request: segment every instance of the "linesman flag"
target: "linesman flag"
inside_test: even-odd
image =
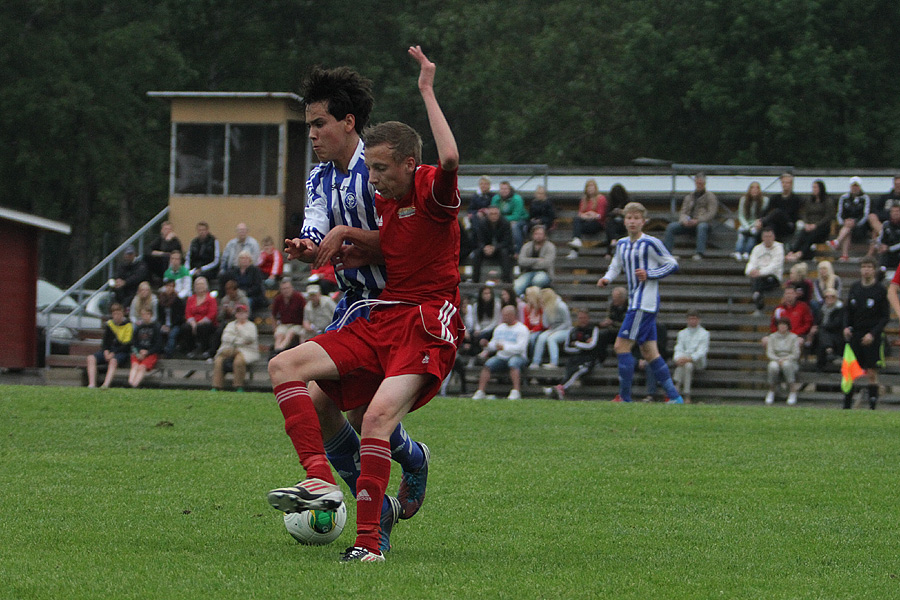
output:
[[[864,374],[865,370],[860,366],[850,344],[846,344],[845,346],[841,371],[842,376],[841,383],[841,390],[846,394],[851,392],[854,380]]]

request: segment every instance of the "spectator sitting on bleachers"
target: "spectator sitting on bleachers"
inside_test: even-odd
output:
[[[501,277],[504,282],[511,283],[513,279],[513,254],[514,254],[512,229],[508,221],[501,215],[499,207],[492,206],[487,209],[485,218],[477,220],[474,228],[475,238],[475,246],[472,263],[474,282],[482,282],[481,276],[482,264],[486,261],[495,261],[499,263],[501,270]]]
[[[795,288],[797,292],[797,301],[806,302],[811,308],[814,297],[814,284],[808,277],[808,268],[806,263],[797,263],[790,268],[788,277],[784,284],[786,286],[790,286]]]
[[[173,250],[169,255],[169,261],[168,266],[163,275],[163,280],[172,280],[175,284],[175,290],[180,298],[185,299],[191,295],[192,291],[192,279],[189,271],[186,266],[182,264],[182,253],[178,250]]]
[[[158,297],[157,312],[157,320],[161,327],[165,345],[163,351],[165,358],[172,358],[175,354],[180,336],[181,329],[185,321],[185,301],[179,297],[175,289],[175,280],[165,279]]]
[[[578,250],[583,247],[583,238],[602,234],[605,228],[608,206],[608,202],[605,196],[599,192],[598,186],[595,180],[591,179],[585,183],[583,194],[580,200],[578,212],[572,222],[573,238],[569,243],[572,249],[567,258],[577,258]]]
[[[211,357],[211,346],[216,329],[218,304],[215,297],[210,294],[207,278],[200,276],[194,279],[194,294],[188,298],[185,309],[184,338],[189,359],[200,358],[205,360]]]
[[[754,227],[757,231],[761,231],[766,227],[771,227],[775,233],[776,240],[784,244],[788,242],[795,231],[801,204],[800,198],[793,190],[794,176],[790,173],[783,173],[780,178],[782,192],[771,197],[768,206],[763,212],[761,217],[754,223]]]
[[[686,316],[687,327],[677,334],[673,357],[675,368],[673,374],[673,379],[686,403],[690,403],[693,376],[695,372],[705,370],[707,363],[707,357],[710,345],[710,333],[701,324],[700,316],[696,310],[689,309]]]
[[[628,310],[628,297],[626,288],[622,287],[614,287],[611,292],[607,311],[607,315],[599,324],[600,329],[601,328],[597,351],[598,357],[598,361],[601,365],[605,361],[608,355],[608,349],[615,341]]]
[[[111,318],[105,323],[103,337],[101,343],[101,349],[97,352],[87,356],[87,367],[88,387],[95,388],[96,384],[98,365],[107,365],[107,371],[105,379],[101,387],[109,388],[118,366],[128,363],[133,336],[133,324],[126,318],[124,307],[115,301],[110,307]]]
[[[499,193],[493,197],[491,205],[499,207],[501,214],[510,223],[513,245],[513,254],[517,254],[522,245],[529,226],[529,214],[525,208],[523,199],[513,188],[507,180],[500,183]]]
[[[762,241],[753,248],[745,269],[745,275],[751,278],[751,297],[755,307],[754,316],[758,316],[764,307],[765,300],[764,296],[765,292],[777,288],[780,284],[783,276],[784,260],[784,248],[782,243],[776,241],[774,230],[770,227],[765,227],[762,232]]]
[[[208,223],[201,221],[196,226],[197,236],[191,241],[185,261],[185,265],[194,278],[201,276],[206,277],[208,281],[217,277],[220,267],[220,248],[219,241],[210,233]]]
[[[555,224],[556,216],[556,211],[551,200],[548,197],[546,189],[543,185],[538,185],[535,190],[534,197],[529,208],[529,215],[531,228],[539,224],[544,226],[548,234]]]
[[[817,371],[833,370],[834,360],[842,357],[842,351],[845,343],[843,333],[845,318],[845,309],[837,291],[833,288],[824,289],[824,302],[817,313],[815,324],[811,329],[814,350],[816,355],[816,365]]]
[[[670,223],[666,228],[664,239],[664,245],[670,252],[674,249],[675,235],[691,235],[696,237],[694,259],[699,260],[703,258],[707,248],[707,241],[712,223],[718,212],[718,199],[714,193],[706,189],[706,177],[704,173],[699,173],[695,175],[695,190],[684,197],[677,222]]]
[[[521,321],[523,320],[525,304],[524,300],[515,294],[514,290],[509,286],[499,286],[497,293],[497,295],[500,301],[501,310],[503,306],[513,306],[517,311],[517,318]]]
[[[840,229],[837,237],[827,243],[833,250],[841,252],[840,261],[846,263],[849,259],[849,247],[853,238],[864,237],[866,231],[873,230],[877,232],[880,228],[880,221],[876,229],[872,229],[872,223],[869,218],[871,209],[869,196],[863,192],[861,185],[862,181],[859,177],[852,177],[850,181],[850,191],[842,195],[838,201],[837,220]],[[877,215],[873,220],[877,221]]]
[[[525,302],[525,306],[520,320],[524,323],[529,330],[530,334],[529,343],[529,354],[533,354],[533,348],[538,336],[544,329],[540,299],[540,288],[536,286],[531,286],[526,289],[524,294]]]
[[[114,280],[112,285],[115,301],[124,307],[129,308],[141,282],[149,280],[150,274],[145,262],[136,255],[136,251],[133,245],[129,245],[124,248],[121,262],[114,275]]]
[[[248,298],[251,314],[255,316],[260,310],[268,306],[269,302],[265,295],[265,290],[262,272],[253,263],[252,253],[245,250],[238,254],[238,267],[227,270],[220,278],[223,285],[230,280],[236,281],[239,288],[244,291]]]
[[[150,310],[150,319],[155,321],[158,300],[151,287],[149,281],[144,281],[139,284],[137,292],[132,301],[129,308],[129,316],[132,322],[137,325],[143,322],[144,316],[142,309],[147,308]]]
[[[556,368],[559,364],[560,345],[566,342],[572,323],[571,314],[567,304],[551,288],[545,288],[540,291],[543,324],[545,329],[537,336],[531,364],[531,368],[535,369],[539,367]],[[541,363],[545,349],[548,351],[549,359],[547,363]]]
[[[614,248],[618,240],[626,236],[627,232],[624,225],[624,216],[623,209],[630,201],[629,194],[623,185],[616,183],[611,188],[608,196],[606,225],[607,237],[609,242],[610,252]]]
[[[302,334],[301,343],[313,338],[321,333],[331,324],[336,306],[334,300],[327,296],[323,295],[319,285],[308,285],[306,289],[306,304],[304,308],[303,330]]]
[[[757,242],[759,232],[754,227],[755,223],[760,217],[768,205],[770,199],[762,193],[759,182],[754,181],[749,186],[746,194],[740,197],[737,214],[738,223],[735,250],[732,256],[737,260],[748,260],[750,252]]]
[[[556,246],[547,239],[547,231],[541,223],[532,228],[532,239],[523,245],[519,254],[518,263],[522,274],[515,281],[514,287],[516,295],[523,294],[526,288],[533,285],[543,288],[549,286],[553,280],[556,255]]]
[[[883,223],[881,231],[878,236],[877,243],[877,250],[880,255],[879,260],[882,270],[888,272],[895,271],[900,263],[900,205],[894,205],[889,210],[889,220]]]
[[[485,285],[480,289],[478,297],[475,304],[475,317],[472,335],[477,347],[481,347],[480,341],[490,339],[494,328],[500,324],[501,320],[501,305],[499,297],[496,295],[492,286]]]
[[[889,220],[890,216],[890,209],[894,206],[900,206],[900,174],[893,177],[893,186],[890,191],[877,200],[877,204],[873,200],[872,212],[875,213],[882,224]]]
[[[208,352],[214,354],[218,347],[225,328],[227,324],[236,318],[236,310],[239,305],[245,305],[249,306],[249,301],[245,292],[239,288],[237,282],[232,279],[228,279],[224,285],[224,292],[219,295],[217,299],[217,328]]]
[[[224,376],[228,368],[226,364],[230,360],[234,378],[233,384],[236,391],[242,392],[247,368],[259,358],[258,330],[254,322],[249,320],[249,306],[241,304],[236,307],[236,319],[226,325],[219,348],[215,355],[212,390],[221,390],[224,386]]]
[[[491,180],[486,176],[481,176],[478,181],[479,189],[473,195],[470,200],[468,211],[470,222],[474,223],[476,219],[485,217],[486,209],[491,205],[494,195],[491,191]]]
[[[290,280],[285,278],[280,283],[278,296],[272,301],[272,316],[275,321],[274,340],[272,351],[273,355],[290,347],[296,339],[298,343],[302,337],[305,301],[301,293],[295,290]]]
[[[781,317],[774,320],[775,331],[769,336],[766,352],[769,361],[767,370],[769,390],[765,398],[765,404],[770,406],[774,403],[777,387],[782,377],[789,387],[789,394],[787,400],[787,405],[794,405],[797,401],[797,392],[796,375],[799,370],[800,348],[800,338],[791,329],[791,321],[786,317]]]
[[[809,199],[801,205],[797,227],[796,235],[792,244],[793,251],[786,256],[787,261],[810,260],[814,258],[814,245],[818,243],[825,243],[830,234],[836,211],[836,200],[828,196],[824,182],[816,179],[812,184],[812,193]]]
[[[815,314],[824,303],[825,297],[825,290],[832,288],[836,290],[838,297],[842,295],[842,282],[841,277],[835,274],[832,263],[828,261],[820,261],[817,266],[817,276],[813,283],[813,298],[809,305]]]
[[[266,289],[276,289],[283,274],[284,262],[283,252],[275,246],[274,240],[271,236],[267,236],[263,239],[258,266],[263,276]]]
[[[140,320],[134,327],[133,342],[131,352],[129,377],[128,378],[129,385],[133,388],[139,387],[147,373],[153,370],[158,360],[159,354],[163,348],[163,337],[160,326],[156,321],[154,311],[148,306],[144,306],[139,310]]]
[[[568,389],[577,383],[580,378],[590,373],[597,363],[597,350],[600,334],[599,327],[591,322],[588,310],[581,309],[577,313],[574,326],[570,330],[563,349],[566,355],[566,365],[563,383],[558,384],[553,388],[544,389],[545,393],[555,391],[559,399],[563,400]]]
[[[170,221],[164,221],[161,225],[160,230],[160,234],[157,238],[153,240],[149,246],[150,252],[147,258],[150,271],[158,280],[164,277],[164,273],[169,264],[169,257],[170,253],[176,250],[180,253],[183,252],[182,243],[175,234],[173,227]]]
[[[221,268],[225,270],[237,268],[239,265],[239,257],[241,253],[245,251],[249,253],[251,258],[251,265],[255,265],[259,262],[260,252],[260,247],[258,241],[250,235],[248,226],[244,223],[239,223],[236,228],[236,237],[231,239],[226,245],[221,258],[222,264]]]
[[[480,375],[478,389],[473,396],[473,400],[486,398],[485,389],[492,373],[500,373],[508,370],[512,385],[512,389],[507,399],[516,400],[521,398],[521,370],[527,363],[527,352],[529,333],[525,325],[518,321],[515,308],[507,306],[502,309],[502,321],[493,331],[490,341],[482,340],[483,349],[479,356],[485,363]]]
[[[798,300],[797,291],[794,287],[787,285],[784,288],[782,303],[773,311],[773,315],[771,319],[770,331],[774,333],[777,329],[777,321],[782,318],[786,318],[790,321],[792,333],[801,338],[805,337],[809,332],[814,322],[812,312],[807,303]]]

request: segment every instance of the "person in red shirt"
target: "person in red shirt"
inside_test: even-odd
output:
[[[301,293],[295,290],[289,278],[285,278],[279,284],[279,295],[273,300],[271,308],[272,316],[276,322],[274,334],[273,355],[284,350],[289,347],[295,339],[299,341],[302,337],[304,313],[306,301]]]
[[[272,236],[266,236],[262,242],[262,249],[260,253],[259,261],[257,265],[263,275],[267,289],[275,289],[277,282],[281,279],[283,272],[283,255],[282,251],[276,248]]]
[[[774,310],[771,322],[770,331],[774,333],[777,329],[777,321],[780,317],[789,319],[791,326],[791,331],[803,339],[808,334],[814,323],[813,315],[809,305],[805,302],[798,300],[798,293],[795,287],[789,285],[784,288],[783,299],[781,304]]]
[[[213,350],[212,339],[217,327],[216,323],[218,307],[216,299],[209,292],[208,280],[201,276],[194,279],[194,294],[188,298],[185,310],[185,323],[182,330],[186,332],[185,336],[189,341],[192,348],[188,354],[188,358],[200,358],[205,359],[210,358]]]
[[[459,194],[457,186],[458,149],[451,130],[436,99],[433,86],[435,67],[417,45],[408,52],[420,65],[418,85],[425,106],[439,158],[438,167],[421,165],[421,139],[411,127],[398,122],[386,122],[365,130],[366,158],[370,183],[377,189],[376,208],[382,219],[378,250],[348,243],[333,249],[320,246],[314,267],[330,261],[344,269],[383,261],[389,275],[387,284],[371,312],[369,320],[359,319],[273,358],[268,367],[277,400],[285,418],[285,427],[308,477],[294,486],[269,491],[268,500],[275,508],[287,512],[336,509],[344,499],[326,460],[318,417],[306,386],[313,379],[334,402],[335,411],[361,410],[360,473],[357,483],[357,539],[340,557],[343,562],[369,562],[385,560],[379,546],[382,499],[389,480],[391,461],[390,435],[406,413],[424,405],[436,394],[455,361],[459,339],[464,329],[459,312]]]

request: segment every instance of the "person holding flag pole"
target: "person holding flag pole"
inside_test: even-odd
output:
[[[887,292],[877,279],[877,262],[871,257],[864,257],[860,264],[860,281],[853,284],[849,292],[844,333],[844,338],[847,342],[842,369],[842,390],[844,394],[844,409],[852,409],[853,380],[864,373],[868,380],[867,390],[870,408],[875,410],[879,394],[877,367],[883,364],[883,352],[882,333],[890,319],[890,307]]]

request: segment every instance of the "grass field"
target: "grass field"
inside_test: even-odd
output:
[[[734,406],[484,401],[439,398],[404,421],[412,434],[432,446],[433,461],[427,501],[417,517],[397,525],[386,564],[338,564],[338,553],[351,543],[355,508],[351,499],[349,527],[333,546],[308,548],[295,543],[264,499],[267,489],[294,482],[301,474],[272,396],[259,394],[0,386],[0,598],[371,598],[900,598],[900,411],[851,411]]]

